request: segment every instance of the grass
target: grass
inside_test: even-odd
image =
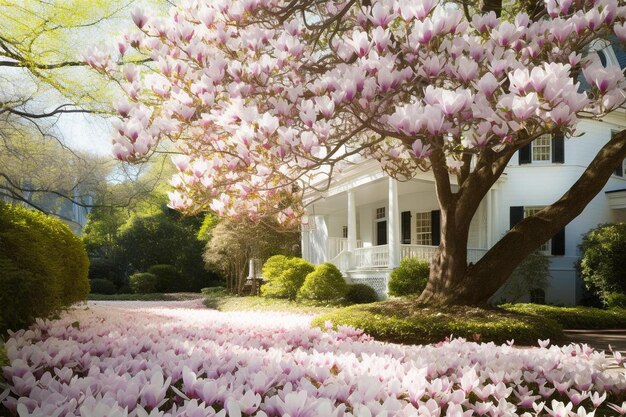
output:
[[[181,301],[202,298],[202,294],[198,293],[148,293],[146,294],[115,294],[111,295],[97,294],[89,294],[88,299],[94,301]]]
[[[605,310],[596,308],[579,306],[573,307],[562,307],[546,305],[530,304],[506,304],[501,306],[505,310],[515,313],[525,314],[533,316],[549,318],[557,322],[565,329],[626,329],[626,309],[620,308]]]
[[[219,311],[270,311],[287,312],[305,314],[317,314],[326,313],[335,310],[337,306],[323,306],[311,304],[306,304],[299,302],[282,299],[268,298],[256,296],[237,296],[229,295],[223,292],[211,292],[205,294],[205,299],[204,303],[208,308],[215,309]]]
[[[558,323],[548,318],[517,313],[499,309],[487,309],[472,307],[421,308],[416,306],[415,297],[404,297],[371,304],[357,305],[331,311],[316,317],[312,324],[323,327],[326,321],[332,322],[334,326],[341,325],[349,325],[362,329],[368,334],[378,340],[397,343],[414,344],[436,343],[445,340],[448,336],[460,337],[476,341],[502,343],[512,339],[519,345],[536,345],[538,339],[549,338],[554,341],[559,341],[564,339],[561,327]]]

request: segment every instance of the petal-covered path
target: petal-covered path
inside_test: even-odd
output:
[[[503,416],[544,414],[558,416],[585,415],[600,406],[598,415],[626,413],[626,379],[623,372],[604,372],[608,367],[623,366],[620,357],[610,358],[583,345],[521,349],[506,345],[478,344],[457,340],[435,346],[404,346],[378,343],[350,328],[327,332],[309,326],[311,316],[262,312],[222,313],[204,308],[199,300],[178,302],[94,302],[66,313],[60,320],[39,322],[29,330],[16,332],[6,343],[11,365],[3,370],[11,389],[3,403],[9,414],[48,416],[80,415],[93,417],[142,416],[280,416],[301,417],[326,416],[459,416],[478,415]]]

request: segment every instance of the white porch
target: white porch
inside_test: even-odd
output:
[[[439,208],[432,179],[425,175],[407,182],[399,182],[381,174],[375,173],[369,176],[352,178],[336,185],[323,196],[308,206],[308,225],[302,231],[302,253],[304,258],[315,264],[327,262],[335,264],[349,280],[366,283],[374,287],[381,296],[386,296],[386,284],[389,272],[398,266],[401,259],[409,257],[430,261],[439,244],[440,226]],[[468,262],[477,262],[491,245],[495,223],[493,215],[495,200],[490,192],[479,208],[470,228]]]

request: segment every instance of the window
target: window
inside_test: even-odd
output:
[[[548,134],[544,134],[539,137],[532,142],[532,162],[547,161],[551,161],[551,147],[552,135]]]
[[[525,207],[524,210],[524,218],[531,216],[542,210],[545,207]],[[548,255],[551,254],[551,240],[549,240],[539,247],[539,251],[543,252]]]
[[[385,219],[386,215],[385,207],[381,207],[376,209],[376,219]]]
[[[418,212],[415,219],[416,223],[416,245],[432,245],[432,233],[431,212],[424,212],[420,213]]]
[[[344,238],[348,238],[348,228],[347,226],[343,226],[342,229],[342,237]]]
[[[607,56],[605,52],[602,50],[596,51],[599,58],[601,65],[606,68],[608,63]]]

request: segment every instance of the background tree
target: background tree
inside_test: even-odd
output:
[[[601,225],[587,233],[583,238],[580,248],[582,255],[578,267],[586,289],[597,295],[605,305],[611,293],[626,294],[626,247],[626,223],[617,223]]]
[[[256,2],[234,1],[226,8],[209,1],[184,3],[165,18],[149,17],[144,11],[133,14],[137,37],[128,44],[156,63],[141,72],[136,65],[117,65],[119,52],[106,50],[96,51],[86,60],[93,68],[124,85],[128,100],[117,107],[121,122],[113,137],[116,156],[127,161],[142,161],[162,139],[172,139],[183,155],[176,160],[180,173],[173,182],[177,190],[171,194],[171,207],[192,212],[210,209],[222,216],[238,217],[245,211],[254,219],[268,213],[276,213],[281,221],[297,218],[299,198],[314,184],[327,184],[340,169],[360,158],[377,158],[387,174],[404,181],[420,170],[432,170],[441,212],[441,244],[432,261],[429,281],[419,301],[442,304],[484,304],[525,258],[577,216],[604,185],[617,165],[626,155],[626,131],[618,132],[599,152],[576,183],[559,200],[517,224],[475,264],[467,264],[467,243],[470,223],[481,201],[503,172],[514,153],[546,132],[574,136],[579,117],[598,118],[619,108],[626,98],[623,69],[611,65],[604,67],[596,56],[584,54],[596,40],[626,40],[626,7],[619,1],[515,2],[516,15],[502,13],[501,1],[485,2],[484,9],[428,0],[416,2],[398,0],[326,2],[264,0]],[[582,92],[577,77],[583,76],[590,88]]]
[[[112,183],[107,183],[107,189],[100,198],[110,204],[102,204],[98,201],[89,215],[88,222],[84,230],[83,238],[91,260],[90,278],[102,278],[112,280],[119,288],[126,283],[128,275],[135,272],[145,272],[154,265],[165,264],[174,266],[183,276],[186,282],[186,289],[197,291],[218,281],[219,275],[205,270],[202,255],[205,240],[198,238],[203,217],[185,217],[164,205],[167,198],[164,190],[166,186],[164,178],[175,169],[162,157],[141,166],[141,172],[135,174],[135,180]]]
[[[248,263],[250,259],[266,260],[273,255],[299,256],[299,234],[297,229],[285,229],[275,222],[270,221],[255,223],[241,219],[236,221],[222,220],[215,224],[212,220],[208,221],[216,225],[205,232],[209,237],[205,246],[204,259],[208,266],[217,268],[223,275],[226,281],[227,290],[236,294],[242,294],[249,270]]]
[[[106,1],[100,0],[90,2],[88,8],[82,0],[65,0],[50,2],[35,0],[0,0],[0,14],[3,24],[0,30],[0,195],[44,212],[53,212],[63,217],[54,206],[74,204],[87,206],[102,189],[104,176],[112,170],[112,161],[73,150],[63,134],[63,122],[75,121],[85,123],[85,119],[68,119],[83,114],[111,115],[111,101],[121,94],[116,85],[94,75],[80,58],[91,45],[103,43],[126,26],[133,1],[121,0]],[[142,3],[158,7],[166,2],[156,0]],[[73,138],[87,141],[92,138]],[[89,120],[96,120],[94,115]]]

